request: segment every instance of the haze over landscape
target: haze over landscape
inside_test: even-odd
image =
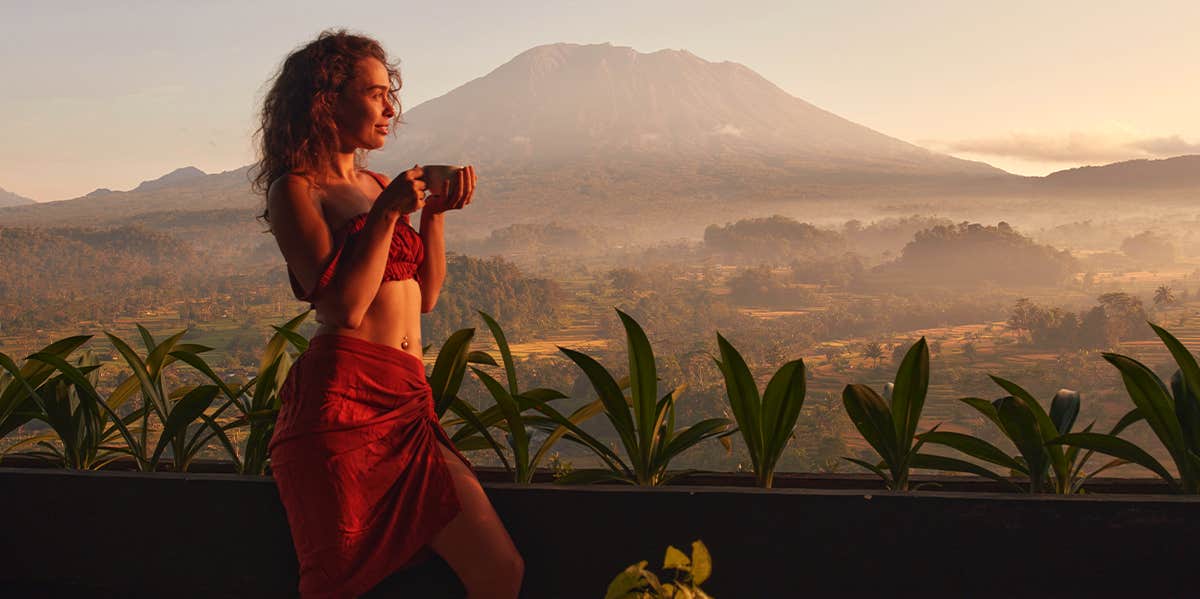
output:
[[[1193,108],[1200,82],[1180,74],[1192,71],[1191,25],[1200,17],[1196,4],[1177,0],[1102,6],[1080,1],[958,3],[938,0],[914,6],[877,1],[825,6],[772,1],[745,3],[663,1],[649,4],[603,3],[477,5],[469,1],[403,6],[372,0],[357,4],[354,14],[322,3],[230,5],[135,2],[103,6],[79,1],[0,5],[0,52],[22,58],[0,64],[7,92],[0,96],[0,112],[13,116],[0,121],[0,187],[38,201],[69,199],[98,188],[127,189],[189,163],[209,173],[233,170],[252,161],[253,114],[264,83],[287,51],[323,28],[342,25],[378,36],[401,62],[406,84],[401,98],[406,109],[441,96],[535,46],[563,41],[587,44],[609,42],[648,54],[661,49],[684,49],[708,61],[734,61],[764,76],[789,94],[882,133],[934,150],[988,163],[1019,175],[1041,175],[1076,166],[1195,153],[1200,134]]]
[[[1096,353],[1119,349],[1164,372],[1171,364],[1144,321],[1167,324],[1188,344],[1200,341],[1200,125],[1194,113],[1200,82],[1185,76],[1198,47],[1184,24],[1198,22],[1196,5],[1179,2],[1134,11],[1079,4],[973,7],[931,2],[904,12],[880,3],[858,21],[845,9],[804,9],[767,2],[754,11],[693,2],[684,14],[654,5],[634,20],[619,8],[482,9],[463,21],[469,37],[430,50],[395,23],[357,22],[400,56],[405,77],[403,124],[368,163],[390,174],[417,163],[470,163],[481,179],[470,209],[447,215],[448,278],[436,309],[421,318],[429,360],[452,331],[475,326],[481,348],[494,347],[475,310],[485,310],[503,324],[530,384],[558,387],[582,404],[590,389],[557,347],[584,348],[607,364],[622,364],[624,339],[614,306],[638,318],[653,340],[665,383],[689,380],[687,419],[720,414],[723,385],[707,355],[718,331],[735,342],[759,377],[800,356],[810,366],[808,431],[797,437],[786,468],[836,470],[865,445],[832,406],[849,380],[882,387],[916,338],[929,339],[935,367],[925,425],[992,434],[957,398],[999,394],[986,375],[1004,373],[1047,399],[1060,387],[1078,388],[1086,399],[1081,417],[1109,426],[1126,406],[1119,377]],[[30,39],[30,30],[84,34],[114,70],[113,82],[101,82],[63,60],[90,61],[74,40],[27,64],[0,64],[0,77],[19,84],[1,102],[0,157],[0,351],[20,357],[64,335],[108,330],[135,336],[134,322],[161,332],[190,328],[196,342],[210,345],[222,375],[250,375],[270,329],[307,308],[291,296],[279,248],[256,217],[264,201],[249,190],[252,96],[289,49],[336,20],[316,8],[263,21],[258,39],[248,25],[262,8],[248,8],[210,41],[191,30],[230,14],[210,8],[148,6],[145,21],[168,23],[167,32],[143,32],[119,42],[83,25],[88,18],[123,28],[124,9],[87,8],[51,24],[40,9],[5,7],[0,14],[7,52]],[[745,466],[745,455],[713,446],[689,458],[698,467],[729,470]],[[423,35],[451,39],[444,12],[405,15],[430,26]],[[54,67],[81,84],[48,89]],[[552,41],[530,33],[530,19],[554,32]],[[483,402],[485,391],[473,381],[465,396]],[[1069,18],[1077,25],[1064,31],[1047,17]],[[603,40],[584,32],[611,26]],[[1126,40],[1117,57],[1106,43]],[[226,99],[228,80],[243,88]],[[166,78],[159,65],[179,65]]]

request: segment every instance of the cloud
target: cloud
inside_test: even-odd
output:
[[[1156,156],[1176,155],[1185,154],[1193,154],[1200,153],[1200,143],[1190,143],[1186,141],[1179,135],[1174,135],[1167,137],[1149,138],[1137,141],[1132,145]]]
[[[1014,132],[1005,136],[973,138],[948,141],[934,141],[930,143],[945,152],[1007,157],[1031,161],[1075,163],[1086,162],[1111,162],[1140,158],[1153,158],[1175,156],[1183,154],[1200,153],[1200,143],[1188,142],[1179,135],[1165,136],[1148,136],[1126,128],[1120,127],[1093,131],[1074,131],[1066,133]]]
[[[726,124],[716,129],[715,128],[714,133],[720,135],[728,135],[740,137],[743,133],[743,130],[731,124]]]

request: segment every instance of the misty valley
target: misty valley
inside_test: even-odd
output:
[[[882,388],[914,341],[925,336],[931,352],[930,393],[921,428],[938,424],[999,442],[1000,434],[958,398],[1003,396],[986,375],[995,374],[1019,382],[1041,399],[1066,386],[1082,393],[1081,421],[1108,427],[1122,415],[1126,402],[1119,374],[1099,357],[1101,351],[1120,350],[1170,375],[1173,364],[1146,324],[1147,319],[1168,328],[1186,342],[1200,339],[1200,257],[1194,214],[1170,205],[1126,215],[1107,206],[1117,201],[1071,199],[1072,210],[1006,213],[1000,202],[982,208],[996,221],[972,222],[963,205],[932,201],[845,201],[787,205],[789,215],[745,213],[701,227],[702,236],[648,240],[615,222],[587,219],[511,224],[471,237],[448,220],[448,276],[437,307],[422,322],[429,364],[443,341],[457,329],[475,328],[478,349],[496,349],[477,310],[493,315],[505,328],[524,385],[560,389],[568,410],[595,399],[585,376],[557,347],[585,350],[616,372],[627,372],[623,334],[614,307],[635,317],[651,337],[664,389],[688,383],[677,405],[681,423],[729,415],[721,373],[713,362],[718,331],[738,347],[761,385],[780,364],[801,357],[808,368],[808,398],[795,437],[780,462],[780,471],[845,472],[853,468],[840,458],[870,451],[840,409],[840,390],[850,380]],[[26,355],[67,334],[99,335],[88,344],[110,368],[101,370],[102,385],[116,386],[121,359],[99,332],[132,339],[137,322],[162,335],[188,327],[187,341],[216,348],[207,358],[222,376],[247,379],[257,373],[260,350],[278,325],[307,308],[291,296],[275,243],[248,209],[146,212],[111,226],[6,226],[0,229],[0,348],[10,355]],[[745,451],[711,442],[680,458],[686,467],[722,471],[749,469]],[[462,397],[481,409],[491,401],[481,383],[467,379]],[[587,465],[589,455],[562,444],[559,467]],[[1131,429],[1129,437],[1154,447],[1145,425]],[[299,331],[307,337],[316,326],[310,318]],[[12,442],[39,432],[29,425]],[[473,458],[499,465],[487,451]],[[914,206],[925,213],[903,214]]]

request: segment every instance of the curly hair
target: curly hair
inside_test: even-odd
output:
[[[311,173],[326,165],[338,148],[337,129],[333,114],[338,95],[354,77],[356,66],[363,58],[376,58],[385,65],[390,79],[389,99],[396,110],[393,125],[400,121],[398,92],[402,82],[398,66],[388,61],[385,52],[377,40],[339,30],[323,30],[316,39],[291,53],[284,61],[263,101],[260,125],[255,135],[259,158],[252,175],[252,185],[255,192],[266,195],[270,183],[282,175],[295,171]],[[259,218],[270,225],[269,208],[265,207]],[[364,151],[356,152],[356,164],[362,166]]]

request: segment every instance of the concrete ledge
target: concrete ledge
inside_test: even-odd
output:
[[[694,486],[643,489],[620,486],[573,487],[485,483],[487,491],[527,562],[525,597],[600,597],[611,578],[629,564],[645,559],[658,566],[668,543],[681,547],[702,538],[714,556],[714,576],[704,588],[719,599],[821,595],[1092,596],[1122,593],[1182,597],[1194,591],[1192,545],[1200,533],[1200,498],[1157,495],[1084,496],[1066,497],[954,492],[888,493],[841,489],[776,489]],[[0,468],[0,512],[5,518],[0,544],[0,587],[21,596],[295,597],[296,562],[283,512],[272,479],[221,474],[126,473]],[[372,596],[461,597],[461,588],[444,562],[436,560],[389,578]]]

